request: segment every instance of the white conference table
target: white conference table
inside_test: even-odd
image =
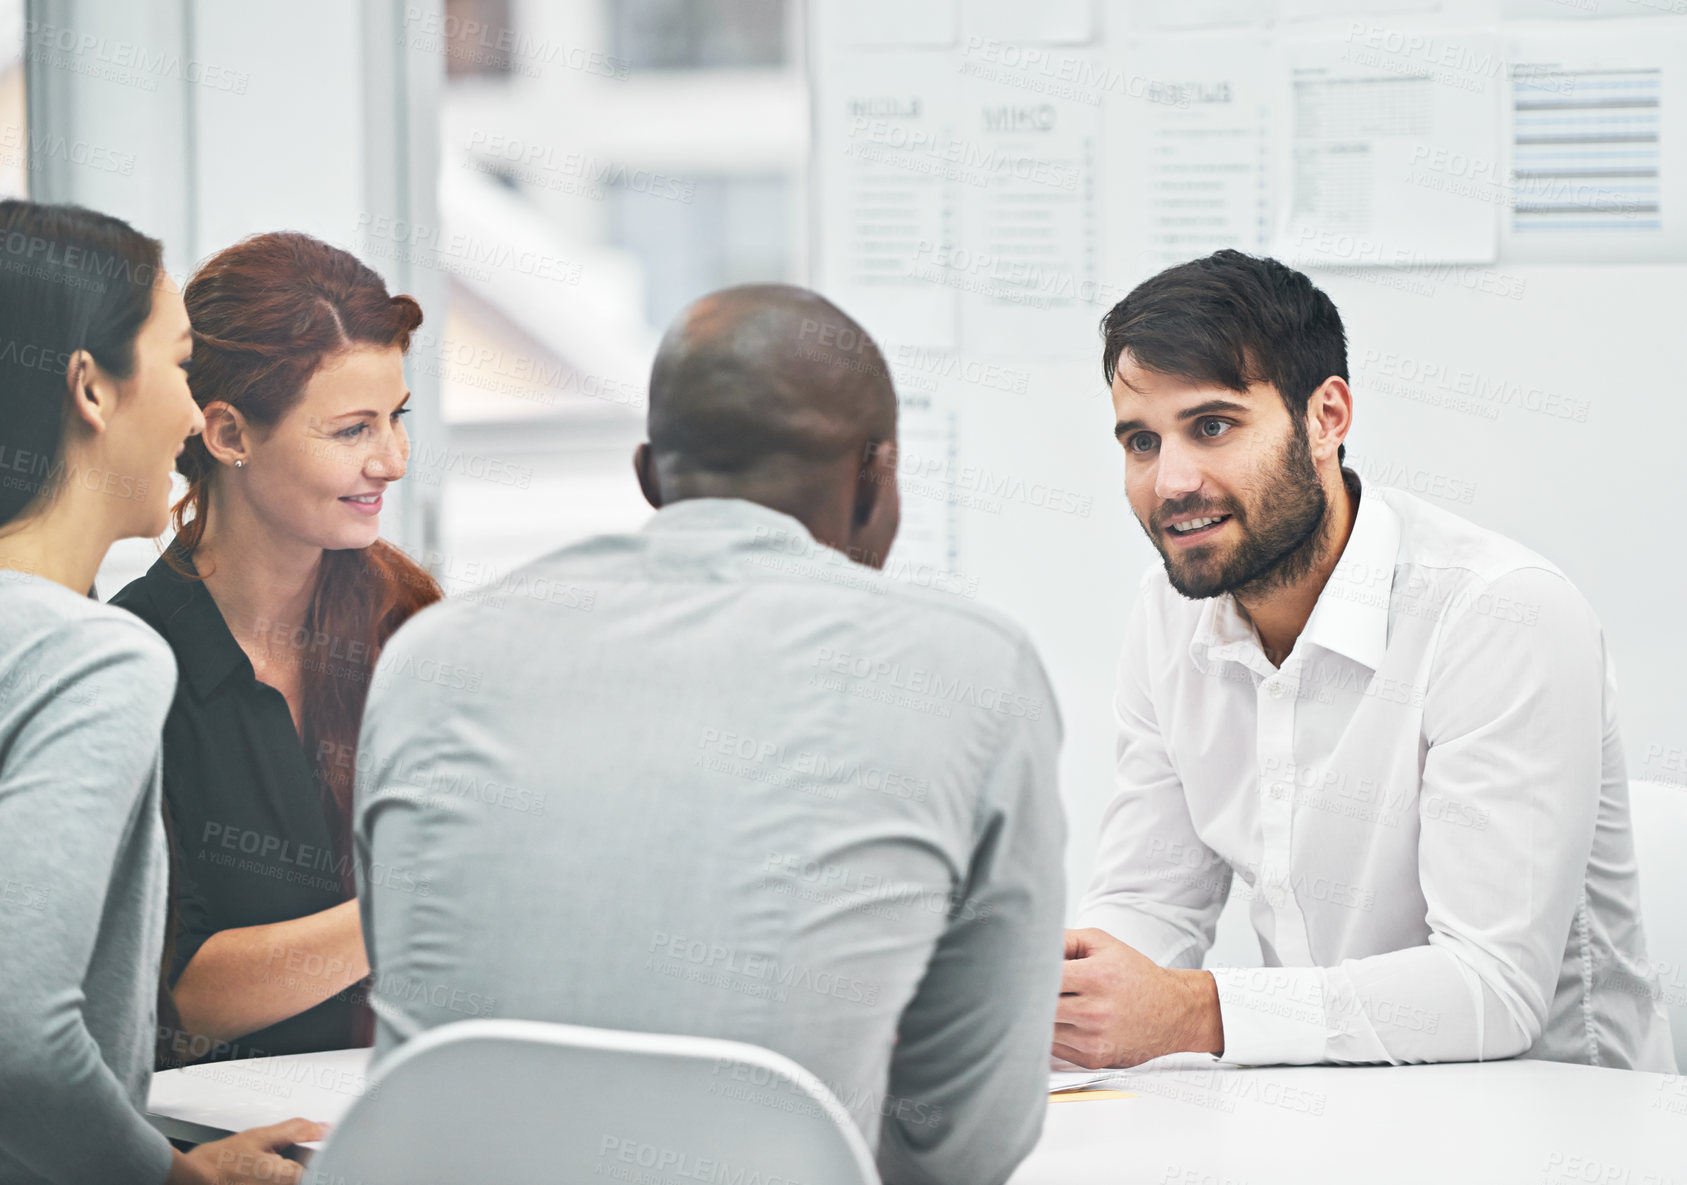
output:
[[[1091,1097],[1051,1102],[1041,1141],[1011,1179],[1011,1185],[1323,1185],[1429,1185],[1687,1185],[1687,1078],[1533,1061],[1403,1067],[1280,1067],[1248,1069],[1183,1054],[1119,1073]],[[147,1109],[156,1127],[175,1138],[200,1141],[296,1116],[333,1123],[367,1087],[367,1049],[198,1066],[154,1075]]]
[[[1126,1185],[1141,1182],[1157,1185],[1442,1185],[1687,1185],[1687,1078],[1528,1060],[1419,1066],[1278,1067],[1247,1069],[1180,1055],[1111,1078],[1106,1085],[1136,1097],[1051,1104],[1040,1143],[1011,1180],[1011,1185]]]

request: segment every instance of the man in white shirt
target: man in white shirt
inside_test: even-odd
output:
[[[687,309],[664,339],[650,380],[649,443],[638,448],[637,476],[656,513],[643,530],[562,547],[479,592],[420,612],[384,648],[362,724],[355,820],[359,893],[378,1018],[377,1057],[417,1030],[481,1015],[743,1040],[782,1052],[818,1075],[853,1115],[888,1185],[989,1185],[1003,1181],[1036,1141],[1046,1107],[1047,1042],[1061,971],[1064,823],[1055,783],[1060,723],[1040,661],[1018,627],[967,600],[891,580],[879,568],[897,530],[896,400],[882,355],[859,326],[815,293],[762,284],[712,294]],[[721,1103],[740,1101],[746,1125],[790,1101],[754,1083],[723,1080]]]
[[[1165,562],[1144,578],[1127,634],[1117,689],[1116,794],[1105,815],[1095,878],[1069,939],[1054,1052],[1083,1066],[1130,1065],[1173,1051],[1206,1051],[1243,1064],[1435,1062],[1522,1056],[1673,1072],[1669,1029],[1645,946],[1611,663],[1596,615],[1556,566],[1524,547],[1396,490],[1366,489],[1341,463],[1352,414],[1343,329],[1335,306],[1300,272],[1230,250],[1161,272],[1134,291],[1105,318],[1105,356],[1132,509]],[[1264,968],[1198,970],[1235,875],[1243,879]]]

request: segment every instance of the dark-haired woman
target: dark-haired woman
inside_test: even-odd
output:
[[[300,1168],[274,1149],[322,1136],[319,1126],[298,1119],[178,1153],[141,1115],[151,1071],[158,959],[164,936],[167,858],[160,811],[160,730],[177,675],[170,653],[141,622],[88,596],[105,551],[119,538],[159,535],[167,524],[169,470],[184,441],[203,427],[183,372],[190,350],[189,322],[178,289],[160,267],[161,246],[117,219],[75,208],[6,200],[0,203],[0,504],[0,961],[0,1181],[23,1184],[298,1181]]]
[[[293,1053],[367,1044],[372,1032],[361,982],[369,974],[354,892],[349,817],[359,721],[378,649],[406,618],[441,595],[433,579],[378,535],[384,493],[407,469],[403,355],[422,314],[413,298],[390,295],[380,277],[350,254],[303,234],[275,233],[247,239],[207,260],[185,290],[194,336],[190,385],[207,427],[179,458],[189,489],[175,507],[176,539],[152,569],[113,599],[155,626],[174,652],[182,680],[164,728],[164,791],[176,843],[174,949],[167,972],[180,1025],[160,1053],[167,1062]]]

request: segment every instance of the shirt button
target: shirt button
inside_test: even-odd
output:
[[[1286,793],[1286,787],[1283,783],[1279,782],[1273,784],[1270,789],[1271,797],[1275,799],[1282,799]]]
[[[1271,696],[1276,699],[1281,699],[1285,693],[1285,689],[1283,685],[1280,681],[1274,680],[1268,684]]]
[[[1281,906],[1283,899],[1283,891],[1277,887],[1271,887],[1266,892],[1266,897],[1269,904],[1275,907]]]

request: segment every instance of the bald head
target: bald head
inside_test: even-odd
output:
[[[665,472],[757,479],[758,474],[827,462],[860,449],[864,442],[895,439],[896,397],[884,360],[873,340],[849,316],[816,293],[789,285],[749,285],[723,290],[700,299],[682,312],[662,341],[652,372],[648,421],[651,447]]]
[[[876,344],[852,318],[818,294],[793,285],[736,286],[701,298],[682,312],[661,342],[649,384],[648,441],[637,462],[645,492],[654,505],[695,497],[732,497],[759,502],[802,519],[818,537],[834,530],[841,509],[853,520],[872,511],[878,488],[888,484],[894,504],[894,454],[884,447],[895,443],[897,404],[888,369]]]

